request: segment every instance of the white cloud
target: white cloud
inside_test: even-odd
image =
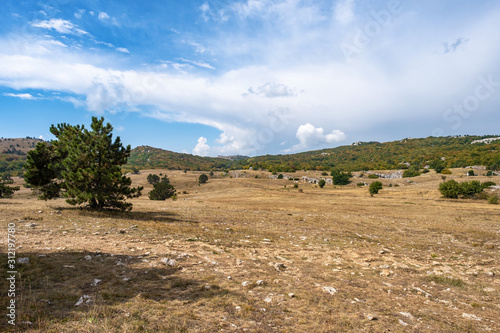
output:
[[[98,15],[98,19],[102,21],[104,21],[110,18],[110,16],[105,12],[100,12]]]
[[[300,143],[292,147],[291,151],[296,151],[319,147],[321,145],[327,144],[331,145],[341,141],[345,140],[346,136],[345,133],[339,130],[334,130],[330,133],[326,134],[324,133],[324,129],[320,127],[318,128],[314,127],[311,123],[307,123],[299,126],[296,132],[296,136]]]
[[[334,15],[337,22],[344,25],[348,24],[352,22],[354,18],[354,0],[339,0],[336,5]]]
[[[269,98],[282,97],[293,97],[297,95],[294,88],[293,90],[287,86],[283,84],[273,82],[269,82],[257,88],[250,87],[248,90],[248,94],[265,96]]]
[[[8,97],[21,98],[19,99],[30,100],[34,100],[38,98],[28,93],[22,93],[18,94],[12,93],[4,93],[3,95]]]
[[[89,33],[80,29],[75,25],[69,21],[61,19],[51,19],[49,20],[37,21],[31,22],[31,26],[35,27],[47,29],[51,29],[55,30],[61,34],[84,35]]]
[[[42,135],[41,134],[38,138],[41,140],[44,140],[44,136]]]
[[[192,64],[196,66],[205,68],[210,69],[214,69],[216,68],[211,65],[202,61],[198,61],[190,60],[182,58],[179,59],[185,62]]]
[[[197,144],[193,150],[193,154],[195,155],[204,156],[208,156],[210,151],[210,146],[205,143],[207,143],[207,139],[204,137],[200,137]]]
[[[123,53],[127,53],[127,54],[131,52],[126,48],[120,47],[119,47],[117,48],[116,49],[116,50]]]
[[[451,53],[455,52],[459,49],[463,49],[465,46],[469,41],[469,39],[462,37],[461,37],[452,42],[446,42],[442,43],[443,49],[442,53]]]
[[[74,17],[78,19],[81,19],[85,13],[86,12],[85,9],[80,9],[74,13]]]

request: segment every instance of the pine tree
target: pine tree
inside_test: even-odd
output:
[[[11,184],[14,182],[11,180],[1,180],[0,178],[0,198],[11,198],[14,192],[19,190],[21,188],[18,186],[12,187],[10,186],[6,186]]]
[[[74,205],[86,203],[93,209],[116,208],[123,210],[131,210],[132,204],[124,202],[126,198],[132,198],[140,196],[142,187],[131,188],[131,179],[122,174],[121,165],[125,164],[130,154],[131,146],[123,147],[119,136],[113,142],[112,126],[108,123],[104,126],[104,118],[99,119],[93,116],[90,131],[83,126],[73,126],[66,124],[53,125],[50,130],[57,139],[49,143],[39,143],[34,151],[30,152],[26,166],[27,172],[26,182],[42,192],[41,199],[52,199],[61,195],[68,198],[67,203]]]

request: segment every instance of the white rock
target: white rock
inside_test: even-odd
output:
[[[27,257],[20,257],[22,258],[18,258],[17,261],[18,264],[29,264],[29,258]]]
[[[272,298],[268,297],[264,299],[264,302],[269,303],[273,302],[272,301]]]
[[[76,303],[75,306],[79,306],[81,305],[85,302],[87,304],[91,303],[92,301],[91,296],[87,295],[83,295]]]
[[[377,320],[377,316],[376,318],[375,316],[371,314],[367,314],[366,317],[368,320]]]
[[[243,281],[241,285],[244,287],[248,285],[250,283],[248,281],[244,281],[244,283]]]
[[[92,285],[90,286],[96,286],[103,280],[99,279],[94,279],[94,282],[90,284]]]
[[[400,324],[404,326],[408,326],[409,324],[400,319],[398,319],[399,323]]]
[[[262,280],[258,280],[257,282],[256,280],[256,285],[260,285],[259,286],[264,284],[264,281]]]
[[[92,258],[90,255],[86,255],[84,258],[84,259],[89,261],[93,259]]]
[[[463,317],[467,319],[478,321],[480,321],[483,319],[472,314],[463,313],[462,316]]]
[[[337,291],[335,288],[326,286],[323,286],[323,290],[326,292],[327,292],[332,295],[333,295],[338,292]]]
[[[295,294],[294,293],[290,293],[287,295],[291,298],[295,297]]]
[[[162,262],[166,265],[169,266],[174,267],[176,265],[176,261],[172,259],[164,258],[162,258],[161,261]]]

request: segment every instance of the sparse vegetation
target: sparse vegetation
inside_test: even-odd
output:
[[[203,184],[207,182],[208,180],[208,176],[205,174],[201,174],[199,177],[198,182],[199,184]]]
[[[383,188],[383,184],[379,181],[374,181],[376,182],[371,183],[369,187],[369,191],[370,195],[378,194],[379,190],[381,190]]]
[[[415,165],[411,165],[408,169],[403,172],[403,176],[404,178],[415,177],[419,176],[421,174],[420,169],[419,167]]]
[[[491,195],[493,196],[488,197],[487,202],[490,204],[498,204],[498,197],[495,195]]]

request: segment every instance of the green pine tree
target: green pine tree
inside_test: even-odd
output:
[[[123,210],[131,210],[132,204],[126,203],[124,199],[137,197],[141,195],[142,187],[131,188],[131,179],[122,174],[121,165],[125,164],[130,154],[130,145],[124,148],[118,136],[113,142],[112,126],[108,123],[104,126],[104,118],[99,119],[93,116],[90,131],[83,126],[73,126],[65,124],[53,125],[50,130],[57,139],[48,144],[44,143],[38,144],[35,150],[30,152],[26,165],[27,173],[26,182],[42,192],[41,199],[52,199],[61,195],[67,198],[68,203],[74,205],[87,203],[92,209],[117,208]]]

